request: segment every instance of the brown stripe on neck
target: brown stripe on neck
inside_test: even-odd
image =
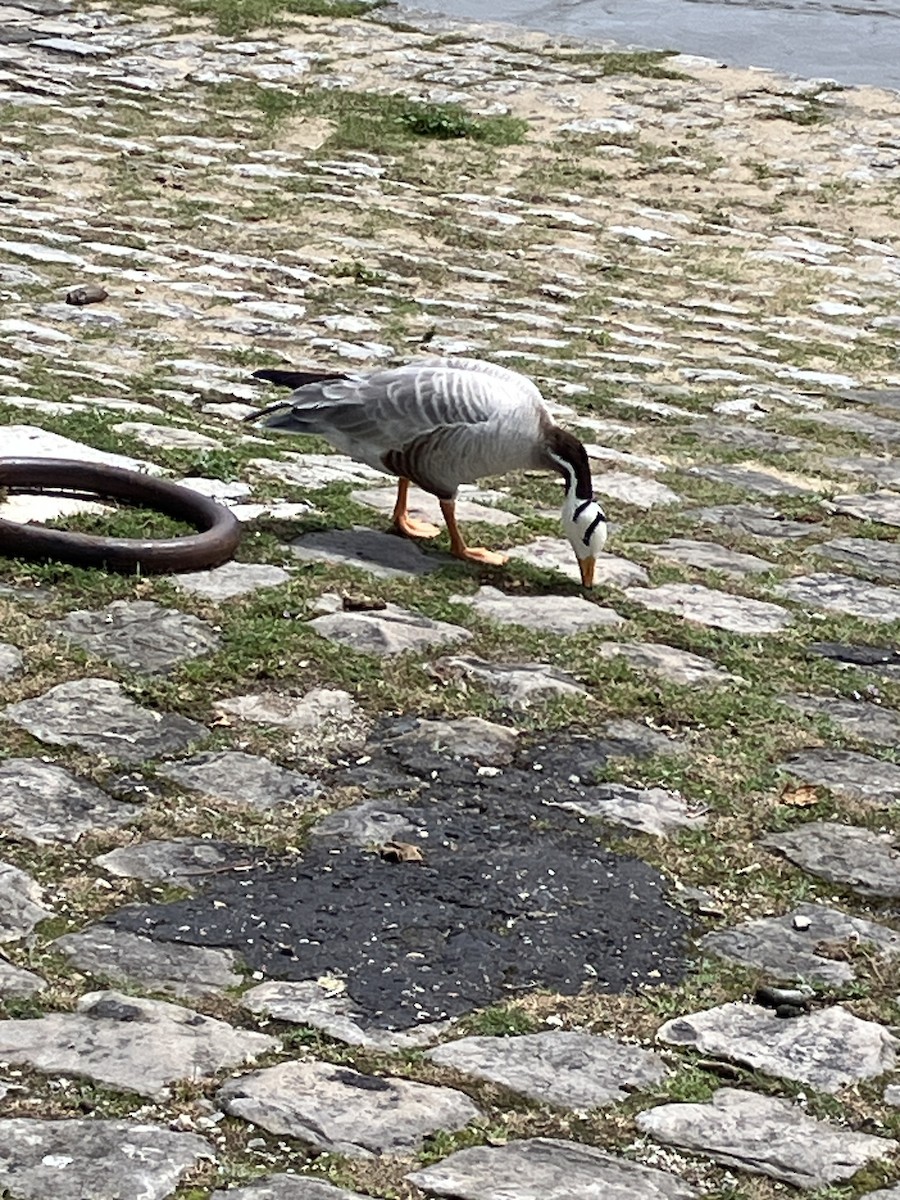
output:
[[[579,500],[591,500],[593,496],[593,488],[588,457],[583,445],[575,436],[563,429],[554,425],[545,431],[545,445],[548,466],[566,476],[566,489],[574,480],[575,494]],[[567,464],[569,473],[561,467],[560,462]]]

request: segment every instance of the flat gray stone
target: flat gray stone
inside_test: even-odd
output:
[[[454,560],[445,555],[426,555],[418,543],[412,540],[362,527],[355,527],[349,530],[327,530],[306,534],[288,544],[291,552],[301,561],[326,563],[361,570],[377,578],[388,579],[423,575],[436,571]]]
[[[54,911],[43,904],[43,889],[31,876],[10,863],[0,862],[0,943],[12,941],[28,936],[37,924],[54,915]]]
[[[900,1185],[894,1187],[885,1189],[880,1189],[874,1192],[866,1193],[861,1196],[859,1200],[900,1200]]]
[[[581,586],[581,575],[574,551],[568,540],[560,538],[540,537],[528,543],[512,547],[509,552],[512,558],[542,569],[561,573]],[[594,585],[623,588],[633,585],[638,586],[649,583],[649,575],[645,568],[626,559],[605,553],[597,556],[595,567]]]
[[[853,457],[831,458],[825,460],[825,466],[840,472],[866,477],[875,483],[887,489],[900,487],[900,465],[894,457],[883,458],[867,455]]]
[[[796,829],[782,833],[768,835],[759,841],[761,846],[779,852],[805,870],[828,881],[846,885],[859,894],[869,896],[900,897],[900,851],[894,848],[894,839],[891,835],[874,833],[864,828],[823,821],[808,823]]]
[[[241,998],[241,1003],[251,1011],[279,1020],[314,1027],[330,1037],[348,1044],[390,1052],[412,1049],[433,1044],[448,1026],[449,1022],[432,1022],[401,1031],[373,1027],[370,1021],[344,992],[330,989],[313,980],[303,981],[273,981],[263,983],[247,991]]]
[[[616,783],[596,785],[583,800],[561,802],[559,806],[586,816],[660,837],[665,837],[681,828],[700,828],[707,822],[703,813],[692,813],[686,801],[678,792],[656,787],[638,788]]]
[[[823,525],[790,520],[785,518],[775,508],[745,504],[708,506],[687,510],[683,515],[696,524],[734,529],[752,536],[779,539],[798,539],[825,532],[827,527]]]
[[[790,774],[811,785],[825,787],[839,795],[844,795],[881,804],[900,800],[900,766],[859,752],[815,747],[791,754],[779,764],[779,770]]]
[[[222,601],[249,594],[263,588],[276,587],[291,580],[290,574],[282,568],[274,565],[266,564],[230,562],[213,569],[171,576],[169,580],[178,590],[216,601]]]
[[[736,633],[757,635],[774,633],[791,624],[794,619],[787,610],[778,605],[732,594],[696,584],[671,584],[653,588],[628,588],[624,591],[627,598],[648,609],[672,613],[699,624]]]
[[[274,1134],[294,1137],[320,1151],[367,1158],[380,1154],[407,1154],[419,1149],[424,1138],[437,1131],[454,1132],[482,1116],[474,1103],[460,1091],[410,1081],[361,1074],[348,1068],[317,1061],[287,1062],[228,1081],[218,1094],[218,1101],[230,1115],[246,1119]]]
[[[390,801],[378,799],[369,799],[332,813],[318,821],[310,831],[310,837],[363,847],[383,844],[391,840],[414,841],[419,835],[419,829],[410,822],[408,815],[391,808]]]
[[[223,449],[223,443],[187,427],[141,422],[122,422],[112,426],[115,431],[132,437],[150,447],[182,449],[206,451]]]
[[[868,578],[891,582],[900,582],[900,545],[895,542],[871,538],[844,537],[835,539],[810,548],[810,552],[853,566],[861,574]]]
[[[5,425],[3,432],[3,456],[72,459],[82,462],[99,463],[157,475],[161,473],[160,467],[145,460],[98,450],[86,444],[40,428],[26,425]]]
[[[491,722],[479,717],[465,717],[456,719],[417,719],[413,728],[385,740],[388,747],[407,765],[421,760],[423,756],[436,753],[455,758],[473,759],[481,765],[492,766],[509,765],[517,748],[518,732],[514,729]]]
[[[87,781],[81,780],[62,768],[38,759],[12,758],[0,764],[0,828],[10,831],[13,835],[41,844],[57,841],[74,842],[83,834],[122,826],[135,819],[141,811],[140,806],[119,801]]]
[[[448,1197],[454,1200],[694,1200],[698,1193],[674,1175],[611,1155],[595,1147],[560,1139],[535,1138],[514,1141],[498,1146],[478,1146],[458,1151],[437,1163],[406,1175],[407,1180],[431,1196]]]
[[[4,642],[0,642],[0,680],[12,679],[21,674],[24,668],[24,658],[21,651],[14,645]]]
[[[893,526],[900,526],[900,493],[886,490],[872,493],[836,496],[832,502],[834,510],[839,513],[855,517],[860,520]]]
[[[239,863],[247,864],[247,848],[216,840],[186,837],[170,840],[150,840],[133,845],[125,846],[96,857],[93,862],[114,877],[133,878],[152,883],[166,883],[183,887],[194,887],[212,873]]]
[[[388,602],[383,609],[329,613],[312,619],[309,624],[320,636],[354,651],[386,656],[408,652],[416,652],[471,639],[471,633],[462,627],[427,617]]]
[[[215,708],[227,722],[232,718],[257,724],[283,728],[291,733],[293,744],[304,753],[304,766],[327,761],[329,753],[365,742],[369,723],[349,693],[340,689],[316,688],[301,697],[272,692],[237,696],[215,702]]]
[[[851,960],[829,957],[819,950],[827,944],[856,944],[861,941],[876,947],[879,959],[891,959],[900,954],[900,933],[888,927],[848,915],[818,904],[802,903],[784,916],[751,920],[732,928],[717,930],[702,937],[698,943],[702,951],[757,968],[771,978],[792,982],[814,980],[840,987],[853,980],[856,974]]]
[[[483,586],[472,596],[453,596],[450,601],[468,605],[480,616],[497,623],[518,625],[550,634],[565,635],[582,633],[601,626],[615,626],[624,624],[624,619],[611,608],[599,606],[580,596],[565,595],[561,596],[549,595],[535,596],[506,594],[493,587]]]
[[[870,1160],[891,1157],[898,1143],[890,1140],[852,1132],[808,1116],[790,1100],[763,1096],[749,1091],[721,1087],[709,1103],[683,1103],[663,1105],[637,1115],[638,1129],[665,1144],[708,1157],[726,1166],[776,1179],[807,1190],[848,1179]]]
[[[41,695],[8,707],[4,711],[5,716],[43,742],[54,745],[76,745],[85,750],[128,764],[140,763],[146,759],[182,751],[191,744],[208,736],[209,731],[201,724],[179,715],[154,711],[135,704],[117,682],[101,678],[84,678],[57,685]]]
[[[220,644],[219,636],[210,624],[193,616],[162,607],[151,601],[125,601],[119,600],[98,611],[78,610],[69,613],[62,621],[51,623],[50,627],[94,656],[114,662],[133,670],[149,673],[165,673],[184,661],[214,652]]]
[[[371,1200],[358,1192],[352,1192],[312,1178],[283,1174],[277,1174],[263,1177],[243,1187],[231,1188],[213,1193],[209,1200]]]
[[[882,445],[891,445],[900,442],[900,422],[871,413],[845,410],[804,411],[802,419],[837,429],[859,434],[875,441]]]
[[[217,801],[249,807],[257,811],[265,811],[280,804],[309,805],[323,794],[322,784],[310,776],[280,767],[266,758],[237,751],[203,752],[185,761],[159,764],[158,773],[182,786]]]
[[[524,708],[541,699],[556,695],[589,695],[589,691],[566,672],[542,663],[497,664],[474,658],[449,656],[436,660],[431,666],[431,673],[440,680],[460,679],[471,680],[507,701],[511,706]]]
[[[16,966],[0,956],[0,998],[27,998],[37,994],[46,989],[47,985],[46,981],[35,973]],[[2,1085],[0,1085],[0,1099],[2,1099]]]
[[[805,495],[815,490],[809,486],[795,482],[777,472],[760,468],[735,464],[703,466],[688,468],[688,473],[696,476],[739,489],[752,491],[763,495],[775,497],[783,495]]]
[[[595,491],[603,496],[608,496],[622,503],[629,504],[645,511],[657,507],[673,506],[682,502],[681,497],[666,485],[656,480],[620,471],[594,473],[593,480]]]
[[[733,682],[739,683],[744,682],[741,678],[718,667],[710,660],[702,656],[660,643],[635,643],[603,642],[596,649],[602,659],[622,658],[635,672],[652,672],[671,682],[682,686],[695,687],[718,686]]]
[[[52,1013],[41,1018],[0,1022],[0,1059],[47,1073],[84,1078],[160,1100],[170,1096],[169,1084],[182,1080],[199,1081],[224,1068],[242,1064],[280,1046],[276,1038],[235,1028],[226,1023],[172,1003],[129,996],[113,991],[102,991],[82,995],[74,1013]]]
[[[428,1052],[426,1057],[437,1064],[454,1068],[465,1074],[501,1085],[541,1103],[548,1103],[571,1109],[588,1109],[605,1106],[626,1099],[631,1091],[661,1083],[668,1072],[659,1054],[601,1036],[577,1031],[551,1031],[514,1037],[477,1036],[450,1041]]]
[[[248,465],[265,475],[310,490],[317,490],[335,483],[352,483],[357,484],[375,482],[383,483],[384,474],[346,456],[337,454],[299,454],[289,453],[281,460],[265,458],[251,460]]]
[[[845,699],[840,697],[788,694],[781,697],[781,702],[798,711],[811,716],[824,716],[844,732],[875,745],[891,747],[900,745],[900,713],[893,709],[862,700]]]
[[[456,502],[456,517],[462,526],[473,522],[500,527],[507,527],[516,523],[521,519],[513,514],[466,496],[462,488]],[[445,523],[437,498],[412,486],[409,493],[408,513],[416,520],[429,522],[440,527]],[[351,499],[360,504],[370,507],[387,516],[392,514],[396,499],[396,487],[358,489],[351,493]]]
[[[193,998],[216,994],[242,983],[244,978],[235,971],[235,956],[233,951],[155,941],[127,931],[96,925],[81,932],[64,935],[51,943],[51,948],[64,954],[78,971],[117,983],[137,984],[158,992],[184,998]]]
[[[10,1200],[39,1200],[50,1196],[65,1200],[163,1200],[174,1192],[182,1178],[200,1162],[216,1158],[208,1141],[194,1134],[169,1131],[159,1125],[93,1118],[85,1119],[48,1119],[14,1118],[0,1120],[0,1183],[9,1189]]]
[[[840,1006],[819,1009],[795,1020],[782,1020],[773,1010],[746,1003],[730,1003],[669,1021],[659,1029],[657,1037],[665,1044],[690,1047],[701,1053],[729,1060],[770,1075],[791,1079],[830,1093],[861,1080],[876,1077],[894,1068],[898,1042],[882,1025],[858,1018]]]
[[[663,543],[632,548],[646,550],[656,557],[668,562],[716,572],[736,577],[765,573],[774,569],[774,564],[754,555],[735,551],[716,543],[677,538],[670,538]]]
[[[618,756],[640,758],[656,756],[673,756],[689,752],[686,741],[654,728],[647,723],[624,718],[617,718],[603,723],[599,727],[599,733],[610,745],[607,753]]]
[[[900,615],[900,588],[882,586],[840,574],[816,573],[807,576],[795,577],[775,587],[774,591],[782,597],[813,608],[836,612],[878,622],[896,621]]]

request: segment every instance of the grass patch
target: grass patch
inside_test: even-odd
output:
[[[296,17],[307,16],[331,18],[348,18],[360,16],[379,6],[385,0],[176,0],[174,7],[179,14],[186,17],[208,17],[213,21],[216,31],[224,36],[236,37],[255,30],[281,25]]]

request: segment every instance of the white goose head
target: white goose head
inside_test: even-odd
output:
[[[596,559],[606,544],[608,533],[606,516],[601,506],[594,498],[588,458],[583,446],[573,435],[555,426],[548,433],[546,440],[546,452],[549,464],[564,476],[565,492],[561,516],[563,529],[572,546],[578,561],[582,582],[585,587],[593,586]]]

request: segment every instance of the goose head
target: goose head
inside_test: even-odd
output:
[[[555,426],[546,434],[545,455],[548,463],[564,477],[565,491],[561,515],[563,529],[576,555],[583,585],[587,587],[593,586],[596,559],[606,544],[608,533],[607,519],[603,509],[594,497],[588,457],[583,445],[573,435]]]

